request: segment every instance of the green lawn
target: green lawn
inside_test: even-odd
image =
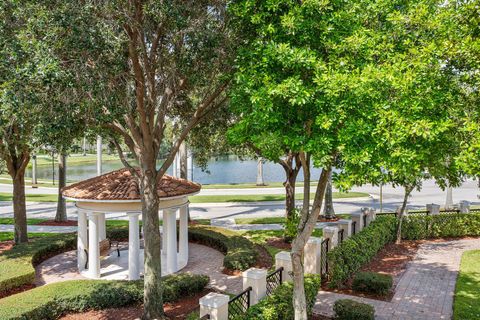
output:
[[[257,244],[263,245],[274,259],[275,254],[283,250],[266,244],[267,239],[274,237],[283,237],[283,230],[251,230],[249,231],[240,231],[239,233],[243,236],[247,237],[249,239],[253,242]],[[321,229],[314,229],[312,236],[317,237],[321,237],[323,233]]]
[[[480,319],[480,250],[465,251],[462,256],[460,270],[456,285],[454,305],[454,320],[471,320]]]
[[[87,154],[85,157],[81,154],[73,154],[67,157],[67,165],[76,165],[81,164],[96,163],[97,158],[96,154]],[[51,155],[37,155],[37,166],[52,166],[52,159]],[[111,155],[104,153],[102,155],[102,162],[107,161],[113,161],[117,160],[120,161],[118,155],[115,154]],[[32,160],[30,160],[29,167],[30,169],[32,165]],[[55,155],[55,163],[59,162]]]
[[[58,199],[58,195],[54,194],[27,194],[26,197],[26,201],[31,202],[56,202]],[[13,195],[10,193],[0,193],[0,201],[12,201]]]
[[[236,224],[284,224],[285,222],[285,218],[283,217],[266,217],[262,218],[236,218],[235,220]],[[349,214],[338,214],[336,215],[342,219],[349,219],[351,215]]]
[[[212,203],[219,202],[217,203],[234,202],[246,202],[269,201],[284,201],[286,197],[282,194],[277,194],[271,195],[268,194],[264,195],[217,195],[195,196],[189,198],[191,203]],[[33,202],[57,202],[57,195],[53,194],[26,194],[26,201]],[[334,198],[338,199],[341,198],[346,198],[365,197],[369,195],[366,193],[355,192],[343,193],[334,192]],[[0,193],[0,201],[12,201],[12,193]],[[303,195],[299,195],[296,199],[301,201],[303,199]]]
[[[54,236],[59,235],[55,233],[29,233],[29,238],[33,239],[34,238],[40,238]],[[14,233],[12,232],[0,232],[0,241],[14,240]]]
[[[189,198],[192,203],[203,203],[226,202],[246,202],[269,201],[285,201],[285,194],[259,194],[257,195],[206,195],[194,196]],[[336,199],[345,198],[350,198],[365,197],[370,196],[366,193],[356,192],[342,193],[338,192],[334,192],[332,197]],[[303,200],[303,194],[299,194],[296,198],[298,200]],[[314,195],[312,192],[311,196],[313,200]]]

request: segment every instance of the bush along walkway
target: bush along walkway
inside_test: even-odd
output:
[[[421,245],[415,259],[409,263],[406,271],[401,278],[395,290],[395,294],[391,302],[380,301],[330,292],[322,291],[318,293],[314,309],[315,313],[327,316],[333,316],[333,305],[336,300],[343,299],[351,299],[374,306],[376,319],[402,320],[415,319],[452,319],[454,292],[462,254],[466,250],[480,249],[480,241],[476,239],[461,239],[463,240],[443,241],[426,243]]]

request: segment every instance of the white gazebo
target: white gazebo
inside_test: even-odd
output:
[[[64,188],[62,192],[64,198],[75,201],[78,214],[78,235],[77,256],[79,272],[86,277],[98,279],[104,276],[100,264],[100,243],[106,239],[106,220],[124,215],[128,216],[129,224],[128,263],[128,280],[134,280],[139,279],[143,268],[143,251],[140,247],[139,219],[142,209],[138,184],[128,169],[122,169],[76,183]],[[198,193],[201,188],[200,184],[185,180],[165,175],[158,181],[159,213],[163,215],[162,249],[162,275],[173,273],[185,267],[188,261],[188,197]],[[179,219],[179,234],[177,243],[177,215]],[[112,254],[111,260],[116,259]]]

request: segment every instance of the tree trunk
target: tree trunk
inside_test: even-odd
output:
[[[401,242],[402,228],[402,224],[405,211],[407,204],[408,198],[413,188],[406,186],[405,189],[404,199],[402,204],[401,209],[398,215],[398,222],[396,240],[396,244],[400,244]]]
[[[140,188],[142,196],[142,217],[144,229],[145,242],[144,255],[145,272],[144,281],[144,311],[142,319],[146,320],[157,319],[165,319],[163,307],[163,289],[161,281],[161,239],[159,227],[159,202],[157,190],[157,174],[155,166],[155,161],[153,161],[153,165],[145,166],[147,168],[142,168],[142,177],[140,181]]]
[[[324,210],[324,215],[326,219],[332,219],[336,216],[335,215],[333,204],[333,199],[332,180],[332,173],[331,171],[329,175],[325,193]]]
[[[307,307],[304,284],[304,273],[303,258],[305,245],[312,233],[321,210],[321,204],[322,204],[329,173],[331,168],[323,169],[318,183],[314,201],[311,211],[309,207],[310,183],[310,175],[309,166],[307,165],[308,161],[301,161],[304,168],[304,204],[303,208],[297,236],[292,243],[292,248],[291,252],[292,262],[293,279],[294,285],[293,300],[295,320],[307,320]]]
[[[66,186],[66,159],[67,157],[65,153],[59,153],[58,160],[59,175],[58,178],[59,183],[58,184],[58,198],[56,214],[55,219],[56,222],[60,222],[67,221],[67,217],[66,204],[65,200],[62,195],[61,189]]]
[[[25,169],[24,168],[17,171],[15,175],[12,176],[13,182],[13,199],[14,221],[14,239],[16,244],[28,242],[27,223],[26,205],[25,198],[25,184],[24,173]]]
[[[288,171],[290,172],[286,172],[287,176],[287,178],[285,182],[284,183],[286,199],[285,201],[286,207],[286,212],[285,212],[287,220],[291,218],[295,209],[295,192],[296,178],[297,174],[293,172],[293,170]]]

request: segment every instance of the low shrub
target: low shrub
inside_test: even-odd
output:
[[[0,320],[45,320],[56,319],[63,314],[69,312],[81,312],[91,309],[101,309],[113,307],[119,307],[143,301],[143,281],[114,281],[92,280],[76,280],[56,283],[40,287],[11,296],[0,299]],[[187,274],[178,274],[163,277],[164,293],[164,302],[173,302],[184,296],[194,295],[204,289],[208,281],[208,277],[204,276]]]
[[[367,227],[360,232],[345,240],[338,246],[328,253],[330,284],[331,287],[336,288],[358,271],[363,265],[367,263],[388,243],[392,242],[395,238],[397,222],[396,218],[392,216],[380,216]]]
[[[0,292],[4,292],[20,286],[33,283],[35,276],[35,271],[34,266],[54,255],[62,252],[74,249],[76,246],[76,234],[57,234],[51,236],[31,239],[29,243],[15,245],[12,249],[5,252],[0,255]]]
[[[353,290],[357,291],[383,295],[387,294],[391,289],[393,285],[393,279],[391,275],[380,274],[373,272],[360,272],[356,274],[352,284]]]
[[[448,237],[480,236],[480,213],[471,213],[465,214],[456,213],[452,214],[426,215],[409,215],[405,217],[402,227],[402,238],[410,240],[425,239],[431,238]]]
[[[241,236],[236,232],[220,228],[205,226],[189,227],[189,240],[197,242],[216,249],[225,254],[225,256],[223,264],[225,268],[232,270],[245,270],[256,264],[257,254],[258,254],[253,243],[246,238]]]
[[[293,286],[292,282],[286,282],[281,285],[269,296],[263,299],[257,304],[248,309],[247,314],[241,319],[250,320],[275,320],[279,319],[286,320],[294,320],[294,311],[292,302],[293,292]],[[315,303],[317,294],[321,284],[320,277],[315,275],[307,275],[305,278],[305,289],[307,305],[307,312],[310,317],[313,307]]]
[[[335,314],[335,319],[340,320],[374,320],[374,307],[370,305],[362,303],[349,299],[341,299],[336,301],[335,301],[333,309]]]

